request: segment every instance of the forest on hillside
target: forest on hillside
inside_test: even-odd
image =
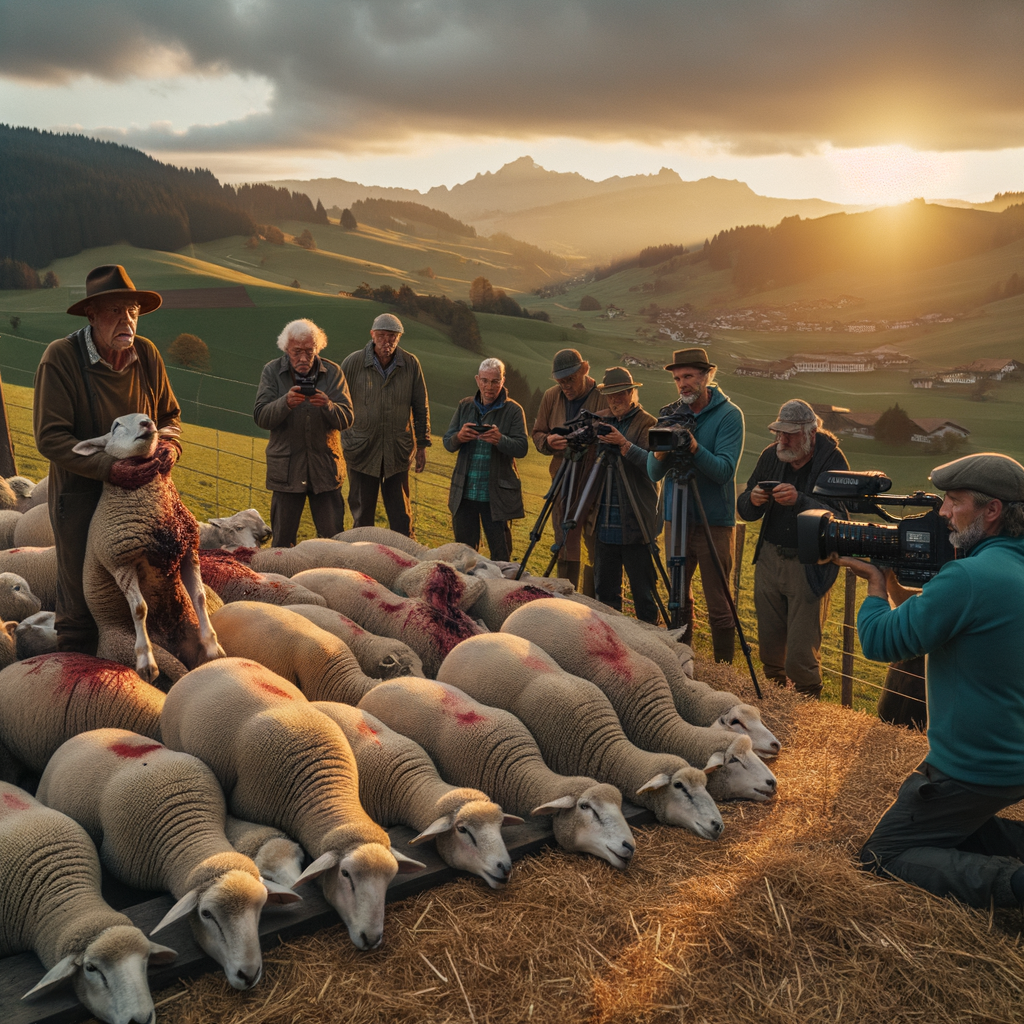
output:
[[[439,210],[418,203],[375,198],[352,202],[351,212],[358,222],[381,228],[396,230],[410,234],[416,234],[416,230],[410,230],[410,223],[432,227],[440,232],[458,237],[476,238],[476,229]]]

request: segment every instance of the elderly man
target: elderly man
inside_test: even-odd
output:
[[[57,560],[56,623],[59,651],[95,654],[98,633],[83,594],[82,575],[89,526],[105,481],[135,489],[172,468],[182,449],[177,441],[161,440],[155,456],[144,465],[129,467],[104,453],[84,457],[73,452],[75,444],[107,433],[116,417],[136,412],[148,414],[159,428],[179,425],[181,412],[156,345],[135,333],[139,317],[157,309],[162,301],[159,293],[137,289],[121,265],[104,265],[90,271],[86,279],[86,298],[69,306],[67,313],[88,318],[88,325],[52,343],[45,350],[35,376],[34,429],[37,450],[49,460],[48,510],[55,537]]]
[[[542,454],[552,456],[549,467],[552,480],[564,460],[567,446],[566,438],[551,431],[578,416],[583,409],[595,413],[608,407],[589,372],[589,365],[576,349],[562,349],[554,355],[552,377],[557,383],[544,393],[532,430],[535,447]],[[581,522],[569,534],[559,552],[556,571],[559,577],[568,579],[578,588],[580,580],[581,556],[581,536],[589,554],[592,549],[592,537]],[[594,450],[589,450],[578,467],[575,489],[569,500],[570,507],[574,504],[596,456]],[[568,510],[559,495],[553,504],[551,518],[553,523],[556,543],[563,540],[562,523]],[[593,569],[589,563],[584,569],[582,593],[594,597]]]
[[[858,613],[858,632],[865,656],[877,660],[906,659],[927,653],[928,751],[925,759],[903,783],[893,804],[883,815],[860,853],[862,866],[978,908],[1024,906],[1024,823],[995,816],[1000,810],[1024,798],[1024,590],[1024,467],[1005,455],[986,453],[961,458],[933,469],[930,480],[946,494],[939,513],[947,522],[957,557],[896,608],[889,607],[886,574],[869,563],[848,557],[835,559],[868,580],[868,594]]]
[[[656,538],[661,528],[657,486],[647,474],[648,432],[657,421],[637,402],[637,388],[644,386],[635,382],[625,367],[613,367],[606,370],[598,389],[608,403],[607,431],[600,435],[600,443],[614,448],[616,453],[605,474],[600,495],[596,503],[595,550],[595,592],[598,600],[620,611],[623,569],[628,577],[637,619],[652,623],[658,622],[658,608],[655,598],[657,584],[651,552],[644,537]],[[632,489],[642,523],[623,489],[619,476],[619,471]]]
[[[309,319],[298,319],[287,324],[276,341],[284,355],[264,365],[253,413],[257,425],[271,432],[266,452],[267,471],[266,486],[271,492],[271,526],[275,547],[294,546],[306,498],[319,537],[329,538],[344,530],[344,501],[340,490],[344,477],[341,456],[340,432],[353,424],[352,404],[344,374],[338,364],[319,356],[327,343],[325,332]]]
[[[672,362],[664,367],[671,372],[682,405],[697,418],[689,449],[693,472],[690,486],[697,488],[705,511],[713,542],[727,581],[732,571],[735,527],[735,472],[743,448],[744,425],[742,412],[714,382],[716,366],[710,363],[703,347],[675,351]],[[727,590],[717,571],[692,494],[687,512],[688,528],[685,540],[685,578],[683,584],[681,620],[686,629],[685,638],[692,644],[693,630],[692,578],[699,565],[707,607],[715,660],[721,662],[732,662],[735,648],[735,625]],[[648,473],[655,482],[664,478],[673,464],[666,452],[652,452],[648,459]],[[670,518],[675,483],[670,478],[664,489],[666,519]]]
[[[478,389],[475,397],[462,399],[442,440],[446,450],[458,454],[449,492],[449,507],[452,512],[454,539],[478,549],[481,522],[492,560],[508,561],[511,554],[510,520],[524,517],[521,482],[514,461],[527,455],[528,447],[524,409],[509,397],[504,385],[505,367],[501,360],[489,357],[481,363],[475,379]]]
[[[421,366],[416,356],[398,346],[404,329],[400,320],[392,314],[381,314],[372,322],[370,342],[361,350],[351,353],[343,362],[342,369],[348,382],[354,410],[354,422],[342,435],[342,445],[350,479],[349,503],[356,527],[374,525],[378,492],[382,494],[390,530],[412,537],[408,473],[411,460],[415,457],[415,472],[422,472],[426,464],[426,448],[431,445],[428,398]]]
[[[809,404],[796,398],[783,404],[769,430],[776,435],[776,442],[764,448],[737,504],[739,515],[746,521],[763,520],[754,556],[755,572],[754,596],[758,627],[759,654],[767,677],[784,686],[790,679],[799,693],[817,699],[822,689],[820,658],[822,626],[828,614],[830,591],[839,571],[835,565],[801,565],[797,560],[797,513],[814,508],[830,508],[845,516],[845,509],[840,503],[821,500],[811,493],[822,472],[850,468],[834,436],[821,428],[821,421]]]

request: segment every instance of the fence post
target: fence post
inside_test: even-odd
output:
[[[734,603],[739,610],[740,596],[742,567],[745,543],[745,523],[737,523],[735,532],[733,578]]]
[[[853,691],[853,668],[857,577],[848,567],[845,571],[845,584],[842,653],[841,688],[841,704],[845,707],[852,707]]]
[[[17,475],[17,471],[13,447],[7,417],[2,387],[2,380],[0,380],[0,475],[7,477]]]

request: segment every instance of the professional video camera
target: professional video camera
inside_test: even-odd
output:
[[[567,444],[566,457],[575,460],[581,458],[586,448],[598,442],[599,436],[609,433],[612,428],[605,421],[603,417],[584,409],[574,418],[561,427],[552,427],[551,432],[566,438]]]
[[[830,554],[871,559],[877,565],[892,569],[900,583],[907,586],[919,586],[933,577],[946,562],[955,558],[955,550],[950,543],[948,526],[938,513],[943,498],[920,490],[909,495],[881,495],[892,487],[892,481],[879,471],[858,472],[834,470],[822,474],[812,493],[820,497],[840,500],[852,513],[877,515],[891,525],[855,522],[837,519],[830,510],[814,509],[797,515],[798,556],[801,563],[812,564],[828,561]],[[922,508],[928,510],[921,514],[898,517],[886,511],[889,507]]]
[[[693,431],[696,425],[696,420],[688,405],[680,400],[662,408],[655,425],[650,428],[648,435],[649,450],[657,452],[689,452]]]

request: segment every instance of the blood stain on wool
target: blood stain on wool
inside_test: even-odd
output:
[[[369,738],[374,742],[379,745],[381,744],[377,730],[373,729],[365,720],[361,720],[358,725],[357,729],[359,733]]]
[[[262,582],[260,575],[247,566],[230,555],[217,551],[207,551],[199,550],[200,572],[203,581],[216,592],[230,582],[243,581],[255,584]]]
[[[446,714],[452,717],[462,725],[466,726],[485,721],[485,717],[472,710],[465,703],[457,694],[445,689],[441,697],[441,702]]]
[[[109,745],[108,749],[120,758],[129,759],[138,759],[156,750],[162,749],[162,744],[157,743],[141,744],[133,744],[119,741]]]
[[[414,566],[419,563],[414,559],[407,556],[385,545],[375,545],[379,553],[390,559],[398,565],[404,568],[409,568]]]
[[[61,693],[71,693],[78,686],[83,686],[89,692],[96,692],[102,690],[119,691],[134,690],[139,680],[133,670],[119,663],[97,658],[89,655],[72,653],[58,653],[43,656],[38,660],[52,659],[59,669],[59,675],[56,690]]]
[[[503,604],[507,607],[517,607],[539,599],[553,599],[553,595],[541,588],[530,585],[524,585],[524,586],[509,592],[503,600]]]
[[[541,659],[533,655],[529,655],[522,659],[522,664],[527,668],[535,672],[542,673],[550,673],[553,671],[552,667]]]
[[[455,570],[446,565],[439,564],[429,574],[422,591],[422,599],[433,607],[443,611],[447,611],[458,607],[465,590],[464,585]]]
[[[591,654],[607,664],[627,680],[632,680],[633,674],[630,665],[630,652],[620,640],[614,630],[606,623],[600,620],[590,621],[586,627],[586,632],[590,638],[587,647]]]
[[[249,565],[257,550],[256,548],[239,547],[229,552],[224,552],[244,564]]]
[[[13,810],[26,810],[30,809],[30,804],[15,794],[11,793],[3,793],[3,801],[6,806]]]

